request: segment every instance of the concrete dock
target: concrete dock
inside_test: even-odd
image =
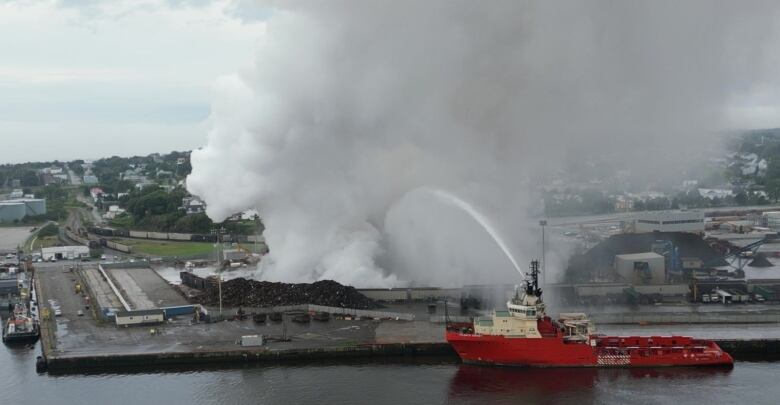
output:
[[[330,319],[326,322],[297,323],[292,321],[255,323],[252,319],[206,323],[194,323],[191,316],[179,316],[156,326],[120,327],[104,321],[94,311],[86,310],[84,296],[75,292],[75,283],[87,283],[91,296],[107,305],[116,305],[119,299],[100,273],[90,266],[70,273],[62,264],[42,263],[35,269],[40,304],[44,307],[51,298],[59,300],[63,315],[41,321],[43,355],[49,370],[53,372],[81,372],[91,369],[150,368],[173,365],[268,363],[286,361],[321,361],[327,359],[368,359],[434,356],[444,361],[458,361],[458,357],[444,339],[444,324],[430,322],[426,303],[402,303],[389,305],[383,310],[417,314],[414,321]],[[130,269],[107,275],[128,304],[143,309],[149,306],[177,305],[185,301],[162,278],[145,270]],[[755,333],[748,339],[741,339],[736,335],[723,334],[711,336],[696,333],[697,337],[714,338],[737,358],[778,358],[780,351],[780,336],[773,330]],[[644,327],[613,325],[608,333],[672,334],[689,334],[677,327],[660,324],[644,331]],[[258,347],[241,347],[237,342],[244,335],[260,335],[275,338]],[[235,314],[235,308],[225,308],[225,315]],[[83,316],[76,315],[79,310],[85,311]],[[213,314],[219,310],[210,308]]]

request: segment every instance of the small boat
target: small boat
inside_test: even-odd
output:
[[[3,342],[8,343],[25,343],[37,341],[40,335],[38,322],[31,315],[25,304],[20,303],[15,305],[14,310],[6,321],[3,326],[2,337]]]

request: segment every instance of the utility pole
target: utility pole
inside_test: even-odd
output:
[[[223,314],[223,306],[221,280],[222,267],[221,264],[221,244],[222,240],[221,233],[216,229],[211,230],[216,236],[216,243],[217,249],[215,249],[216,257],[216,262],[217,266],[216,269],[218,281],[219,310],[220,318]]]
[[[541,270],[542,278],[542,285],[545,285],[546,262],[545,239],[545,227],[547,224],[547,220],[540,220],[539,223],[542,229],[542,262],[541,266],[542,272]]]

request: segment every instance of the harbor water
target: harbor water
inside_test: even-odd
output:
[[[780,370],[780,363],[762,362],[737,362],[732,370],[685,368],[649,369],[523,369],[468,366],[434,359],[427,360],[339,364],[249,366],[236,368],[170,369],[155,371],[112,371],[83,375],[79,374],[57,375],[35,373],[35,358],[40,348],[0,347],[0,385],[4,404],[114,404],[329,404],[453,404],[578,403],[707,404],[729,403],[775,404],[780,396],[780,386],[775,382]]]

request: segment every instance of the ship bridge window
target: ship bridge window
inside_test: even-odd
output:
[[[527,310],[526,312],[526,316],[534,316],[536,315],[536,311],[532,309],[531,310]]]

